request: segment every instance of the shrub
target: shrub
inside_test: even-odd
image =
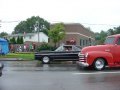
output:
[[[39,51],[48,50],[52,51],[56,49],[55,48],[47,43],[42,43],[38,48],[37,50]]]

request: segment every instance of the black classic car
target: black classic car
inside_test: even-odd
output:
[[[51,62],[52,61],[77,61],[79,59],[78,54],[80,51],[81,50],[79,46],[71,45],[63,45],[59,47],[54,51],[46,51],[36,52],[35,55],[35,60],[39,60],[42,61],[43,64],[47,64]]]
[[[4,66],[1,62],[0,64],[0,76],[2,76],[2,70]]]

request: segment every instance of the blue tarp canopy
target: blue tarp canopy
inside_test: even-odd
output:
[[[3,54],[4,55],[8,53],[9,51],[9,45],[7,40],[3,38],[0,38],[0,54]]]
[[[7,42],[7,40],[3,38],[0,38],[0,41]]]

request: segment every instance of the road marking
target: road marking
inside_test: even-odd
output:
[[[75,75],[87,75],[100,74],[116,74],[120,73],[120,71],[116,72],[92,72],[88,73],[82,72],[84,73],[80,72],[82,73],[72,73]]]

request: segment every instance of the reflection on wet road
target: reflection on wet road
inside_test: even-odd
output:
[[[4,63],[5,69],[4,67],[4,71],[8,71],[6,70],[11,71],[9,70],[16,71],[76,71],[76,74],[81,74],[82,71],[84,75],[85,74],[101,74],[105,73],[103,74],[108,73],[120,73],[119,70],[120,72],[120,68],[107,68],[103,71],[98,71],[100,72],[93,70],[85,70],[78,68],[77,64],[74,63],[74,64],[70,62],[71,63],[65,63],[59,64],[61,63],[54,64],[56,63],[48,64],[40,64],[40,62],[38,61],[28,61],[30,62],[26,61],[5,61],[1,63]]]
[[[23,62],[3,62],[5,67],[4,70],[4,71],[8,70],[9,72],[9,70],[16,71],[14,70],[19,71],[76,71],[77,70],[76,65],[77,64],[68,63],[70,64],[66,63],[68,64],[40,64],[40,63],[36,61],[32,62],[34,61],[29,62],[25,61]]]

